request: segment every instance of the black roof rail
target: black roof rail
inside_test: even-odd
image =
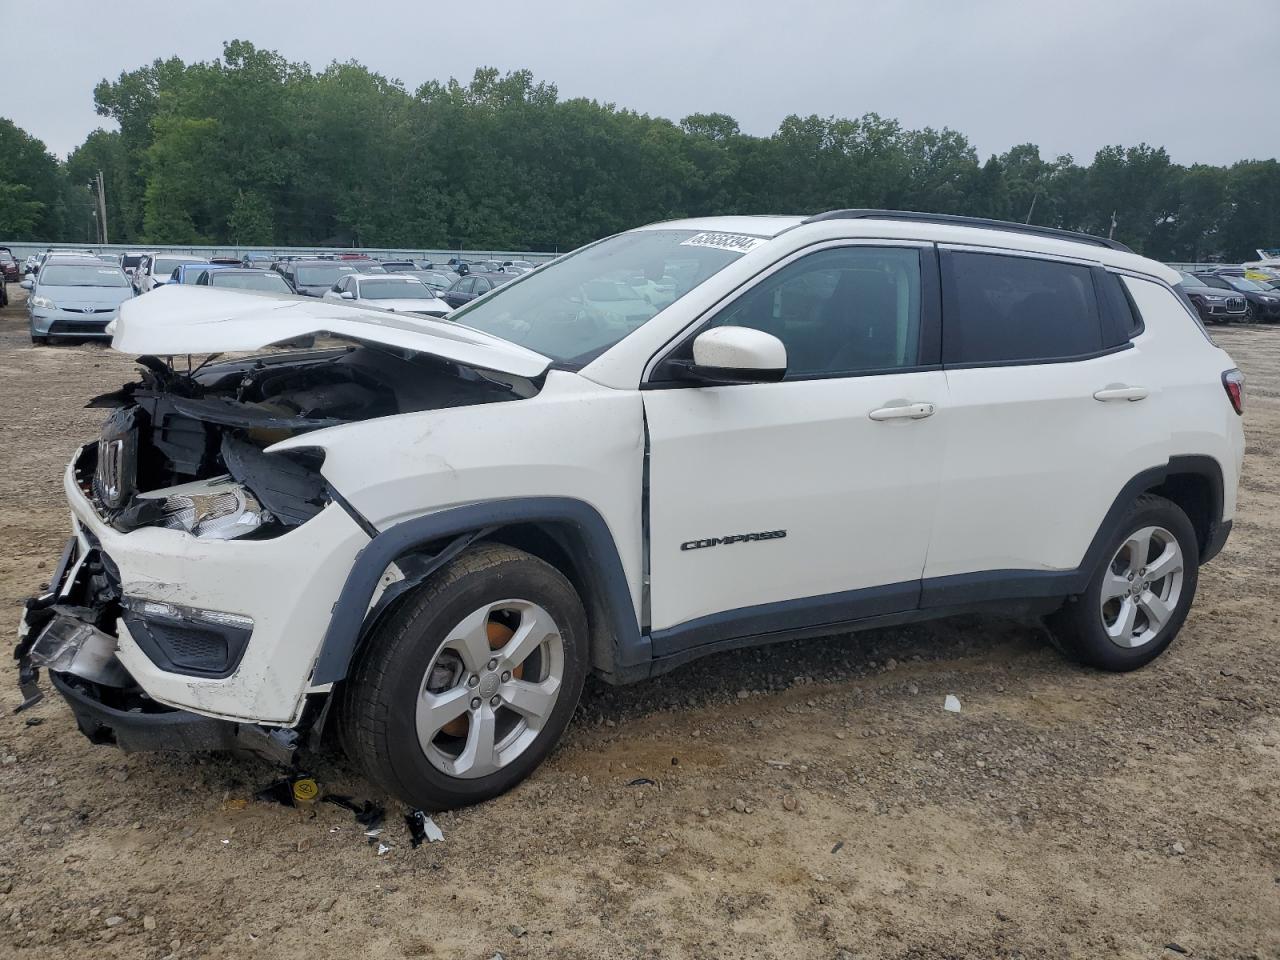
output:
[[[1080,232],[1000,220],[955,215],[884,209],[856,208],[832,210],[816,214],[804,220],[803,224],[840,219],[883,219],[943,224],[1028,234],[1100,246],[1127,253],[1134,252],[1127,246],[1114,240]]]

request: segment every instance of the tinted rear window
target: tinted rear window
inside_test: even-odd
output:
[[[1108,272],[1103,272],[1101,281],[1102,287],[1101,293],[1116,324],[1117,341],[1130,338],[1140,333],[1143,327],[1142,320],[1118,276]]]
[[[1103,336],[1091,270],[1087,267],[1026,257],[949,251],[943,258],[944,323],[943,328],[943,363],[956,364],[1053,360],[1091,354],[1103,349]]]

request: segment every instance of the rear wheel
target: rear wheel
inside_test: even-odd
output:
[[[1193,600],[1198,580],[1198,541],[1190,521],[1176,504],[1149,493],[1138,498],[1130,509],[1083,594],[1071,599],[1049,623],[1059,646],[1074,659],[1105,670],[1125,671],[1144,666],[1166,649],[1181,628]]]
[[[520,550],[486,543],[465,552],[433,576],[374,632],[354,667],[342,695],[342,737],[345,750],[377,784],[414,807],[441,809],[476,803],[498,795],[527,777],[550,751],[569,722],[578,701],[586,673],[586,617],[574,588],[556,568]]]

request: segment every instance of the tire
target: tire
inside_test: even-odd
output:
[[[1140,668],[1158,657],[1175,638],[1187,616],[1198,584],[1199,547],[1195,531],[1185,513],[1174,502],[1146,493],[1135,500],[1107,545],[1084,593],[1070,599],[1048,622],[1057,647],[1072,659],[1103,670],[1122,672]],[[1134,563],[1144,541],[1148,544],[1146,557]],[[1166,575],[1154,580],[1153,571],[1167,571]]]
[[[570,582],[556,568],[520,550],[497,544],[483,544],[467,549],[402,600],[369,637],[339,695],[339,731],[344,750],[372,781],[412,807],[439,810],[474,804],[499,795],[525,779],[552,749],[573,716],[587,671],[587,625],[582,603]],[[536,643],[532,653],[521,654],[515,645]],[[439,725],[439,718],[460,708],[457,717]],[[543,709],[535,718],[530,706],[535,702]],[[496,745],[485,754],[484,742]],[[499,658],[510,652],[511,663]],[[508,703],[522,703],[520,712]]]

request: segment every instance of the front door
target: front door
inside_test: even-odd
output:
[[[694,334],[715,325],[747,326],[779,336],[788,350],[788,374],[781,383],[700,387],[661,382],[662,363],[644,392],[650,447],[649,508],[650,618],[655,657],[737,636],[788,631],[916,608],[937,497],[947,396],[944,374],[937,368],[937,274],[932,247],[881,242],[827,246],[791,257],[716,313],[673,350],[673,357],[690,350]]]

